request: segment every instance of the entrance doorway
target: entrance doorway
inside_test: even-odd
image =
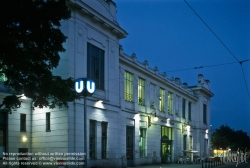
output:
[[[126,130],[126,148],[127,164],[128,168],[129,166],[133,166],[133,160],[134,156],[133,158],[134,144],[134,127],[127,127]]]
[[[172,146],[173,142],[172,137],[173,137],[172,128],[163,126],[161,128],[161,163],[165,164],[167,163],[171,163],[172,161],[171,162],[172,150]]]
[[[161,143],[161,163],[169,163],[171,162],[171,158],[172,152],[171,153],[172,149],[172,141],[170,140],[162,140]]]

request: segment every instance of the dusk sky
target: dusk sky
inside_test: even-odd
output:
[[[140,62],[147,60],[151,68],[157,66],[160,72],[167,72],[167,78],[179,77],[182,83],[187,82],[189,86],[196,85],[198,80],[198,74],[203,74],[204,78],[210,80],[211,86],[211,91],[215,94],[211,101],[211,129],[212,131],[222,125],[227,125],[236,130],[242,130],[250,136],[250,36],[250,0],[185,0],[146,0],[114,0],[117,6],[117,17],[119,25],[129,33],[128,37],[120,41],[125,53],[130,55],[134,52]],[[249,60],[242,63],[242,67],[238,61]],[[203,68],[195,69],[193,68],[203,66]],[[188,5],[192,6],[192,10]],[[200,19],[196,14],[200,15]]]

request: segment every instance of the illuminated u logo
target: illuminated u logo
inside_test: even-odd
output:
[[[87,83],[87,91],[92,94],[93,92],[94,94],[95,89],[95,85],[94,81],[90,80],[88,80]]]
[[[84,96],[89,96],[93,94],[95,92],[96,88],[95,83],[92,79],[84,78],[80,78],[76,80],[75,85],[75,91],[78,93],[83,95]]]
[[[78,79],[75,83],[75,89],[77,93],[81,93],[84,89],[84,83],[82,79]]]

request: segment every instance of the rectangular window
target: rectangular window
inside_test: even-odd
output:
[[[138,104],[142,106],[145,106],[145,80],[141,78],[139,78],[138,83]]]
[[[89,43],[87,43],[87,77],[93,79],[95,82],[96,88],[102,90],[104,90],[104,51],[97,47]]]
[[[146,129],[144,128],[140,128],[140,141],[139,145],[140,153],[140,157],[146,157]]]
[[[173,114],[173,94],[170,92],[168,92],[168,112],[169,114]]]
[[[46,115],[46,131],[50,131],[50,112],[47,112]]]
[[[188,104],[188,118],[190,122],[191,120],[192,117],[191,116],[191,107],[192,103],[190,101]]]
[[[173,129],[169,127],[163,126],[161,126],[161,137],[164,141],[164,139],[167,140],[173,140]]]
[[[166,111],[164,110],[165,108],[165,90],[161,88],[160,87],[160,91],[158,92],[160,92],[159,103],[159,110],[162,112]]]
[[[102,122],[102,157],[103,159],[107,158],[107,154],[106,156],[107,150],[107,129],[108,123],[106,122]]]
[[[182,99],[182,117],[185,118],[187,117],[185,115],[186,111],[186,100],[184,99]]]
[[[132,102],[133,100],[133,74],[127,71],[125,71],[124,78],[124,97],[126,101]]]
[[[205,104],[203,104],[203,123],[206,124],[207,124],[207,105]]]
[[[26,114],[20,114],[20,131],[26,132]]]
[[[176,114],[179,115],[179,111],[180,107],[179,108],[180,104],[180,97],[178,96],[176,96],[176,102],[175,100],[176,109],[175,107],[176,111]]]
[[[187,150],[187,135],[183,135],[183,150]],[[186,156],[186,152],[182,153],[185,155],[183,156]]]
[[[95,159],[96,157],[96,128],[95,123],[97,123],[93,120],[90,120],[89,131],[89,155],[90,159]]]

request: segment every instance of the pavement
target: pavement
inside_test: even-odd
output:
[[[200,163],[198,164],[167,164],[153,165],[143,166],[127,167],[130,168],[202,168],[202,164]],[[233,163],[225,163],[224,165],[220,165],[215,167],[221,168],[225,168],[229,166],[230,165],[234,165],[232,164],[236,165]]]

